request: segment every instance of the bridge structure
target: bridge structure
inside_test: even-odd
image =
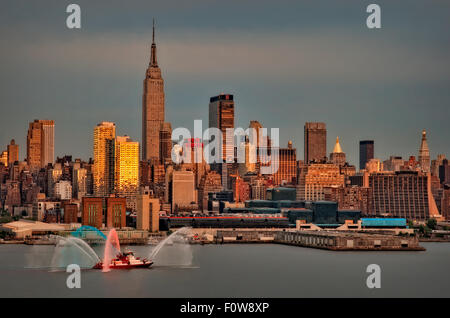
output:
[[[83,239],[92,240],[106,240],[107,238],[105,234],[96,228],[91,226],[84,225],[75,231],[71,233],[72,236]]]

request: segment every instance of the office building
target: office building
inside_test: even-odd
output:
[[[345,185],[345,175],[340,172],[339,166],[329,163],[322,164],[311,164],[302,170],[299,180],[299,184],[297,187],[297,200],[305,200],[316,201],[325,199],[325,194],[324,189],[327,187],[339,187]]]
[[[431,191],[431,181],[430,174],[425,174],[415,171],[401,171],[395,172],[373,173],[369,175],[365,185],[371,188],[373,196],[373,204],[372,213],[376,216],[402,217],[411,220],[425,220],[429,218],[439,218],[440,216]]]
[[[94,183],[93,188],[95,196],[104,196],[112,194],[114,190],[115,162],[115,147],[116,127],[114,123],[110,122],[102,122],[94,128],[94,155],[93,178]]]
[[[292,141],[289,141],[287,148],[279,148],[278,161],[278,170],[274,173],[273,177],[273,181],[274,185],[281,185],[285,183],[294,184],[297,182],[297,167],[296,150],[297,149],[293,148]],[[276,156],[272,157],[276,159]]]
[[[330,161],[334,164],[340,166],[340,167],[345,165],[346,161],[346,156],[344,152],[343,152],[339,141],[339,137],[337,137],[333,152],[330,155]]]
[[[177,209],[189,206],[197,203],[197,194],[195,188],[195,179],[193,171],[173,171],[172,175],[171,198],[172,207],[172,211],[176,211]]]
[[[304,128],[304,160],[305,164],[310,164],[308,163],[314,162],[318,163],[326,161],[326,139],[327,135],[326,124],[321,122],[306,122]]]
[[[155,29],[153,24],[153,34],[151,48],[150,61],[143,84],[143,102],[142,125],[142,157],[143,161],[147,161],[151,160],[156,162],[160,160],[160,134],[161,126],[164,122],[165,113],[165,108],[164,81],[161,75],[161,70],[158,65],[157,58],[157,51],[155,41]]]
[[[218,128],[222,133],[223,140],[222,149],[218,149],[222,154],[222,159],[225,163],[226,160],[233,162],[234,158],[234,142],[233,138],[227,140],[226,131],[229,127],[230,128],[234,129],[234,120],[235,108],[234,99],[233,95],[229,94],[222,94],[210,98],[209,111],[209,128]]]
[[[172,131],[171,124],[167,122],[164,122],[160,127],[159,139],[160,141],[160,163],[163,164],[168,164],[172,162],[171,156],[172,146],[172,141],[171,137]]]
[[[149,194],[139,194],[137,197],[137,230],[146,230],[152,232],[159,232],[159,222],[160,202],[158,198],[151,198]]]
[[[10,143],[7,147],[8,159],[8,165],[12,165],[16,162],[19,161],[19,146],[16,144],[14,139],[12,139]]]
[[[429,148],[427,143],[426,132],[424,129],[422,132],[422,138],[420,147],[419,152],[418,161],[421,168],[424,173],[430,172],[431,167],[430,154]]]
[[[135,212],[136,209],[136,196],[139,186],[139,143],[132,141],[130,137],[126,136],[117,136],[115,143],[115,183],[114,190],[116,194],[127,199],[127,207]]]
[[[360,170],[366,169],[366,165],[369,160],[374,158],[374,141],[372,140],[364,140],[359,142],[359,153],[360,167],[359,165]]]

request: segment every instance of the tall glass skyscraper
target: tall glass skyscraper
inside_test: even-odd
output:
[[[374,141],[372,140],[362,140],[364,141],[360,141],[360,170],[365,169],[366,164],[369,160],[374,158]]]

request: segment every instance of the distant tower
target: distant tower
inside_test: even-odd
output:
[[[326,137],[327,133],[326,128],[326,124],[319,122],[306,122],[304,128],[304,163],[307,164],[311,162],[322,162],[326,160]]]
[[[53,164],[54,162],[54,120],[36,120],[33,122],[29,123],[29,126],[27,138],[27,163],[32,170],[40,169],[46,166],[50,163]]]
[[[422,132],[422,136],[421,145],[419,151],[418,161],[419,161],[422,171],[426,172],[430,172],[430,155],[429,148],[427,143],[426,132],[424,129]]]
[[[164,106],[165,102],[164,87],[164,81],[161,75],[161,71],[158,65],[157,60],[155,37],[155,28],[153,22],[153,31],[150,62],[146,72],[146,76],[143,83],[143,94],[142,139],[143,148],[142,157],[144,161],[152,160],[159,161],[160,157],[160,128],[164,121]]]
[[[139,143],[131,140],[131,138],[127,136],[117,136],[115,140],[115,168],[114,166],[115,175],[114,182],[115,180],[114,192],[122,197],[126,197],[126,201],[127,207],[134,211],[136,210],[136,197],[139,186]]]
[[[226,132],[227,128],[234,128],[234,121],[235,107],[233,94],[222,94],[210,98],[209,109],[209,128],[218,128],[222,133],[223,140],[222,149],[216,150],[217,151],[222,151],[222,156],[223,164],[212,164],[211,169],[215,170],[222,175],[222,184],[225,189],[229,189],[228,179],[229,171],[232,167],[232,163],[227,163],[227,159],[230,161],[234,161],[234,144],[233,139],[229,140],[227,138]],[[232,155],[227,158],[227,154]]]
[[[335,164],[339,166],[341,166],[345,165],[346,160],[346,156],[344,152],[343,152],[339,142],[339,137],[336,138],[336,143],[333,151],[330,155],[330,161]]]
[[[210,98],[209,111],[209,128],[217,128],[222,131],[223,137],[223,160],[226,161],[227,148],[229,153],[234,154],[233,140],[226,140],[226,128],[234,128],[234,121],[235,107],[233,95],[229,94],[222,94]]]
[[[19,146],[16,144],[14,139],[12,139],[10,143],[7,147],[8,157],[8,165],[12,165],[15,163],[13,162],[19,161]]]
[[[55,125],[53,120],[40,120],[41,127],[42,131],[42,142],[41,161],[43,166],[47,166],[49,164],[54,164],[54,127]]]
[[[172,132],[171,123],[165,122],[161,124],[159,133],[160,145],[160,154],[159,152],[160,159],[160,163],[163,164],[168,163],[166,162],[171,162],[172,140],[171,138]]]
[[[115,163],[115,147],[116,127],[114,123],[110,122],[103,122],[94,127],[94,163],[93,170],[94,192],[94,196],[106,196],[112,194],[114,189]]]
[[[372,140],[363,140],[361,141],[360,142],[360,170],[365,169],[367,161],[368,162],[374,158],[374,141]]]

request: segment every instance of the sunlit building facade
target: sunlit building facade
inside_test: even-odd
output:
[[[139,143],[131,140],[131,138],[127,136],[117,136],[115,144],[116,147],[115,152],[115,193],[119,195],[127,198],[127,207],[136,210],[136,196],[139,186]]]
[[[93,169],[94,191],[94,195],[99,196],[106,196],[114,192],[115,145],[116,127],[114,123],[110,122],[103,122],[94,127],[94,164]]]

